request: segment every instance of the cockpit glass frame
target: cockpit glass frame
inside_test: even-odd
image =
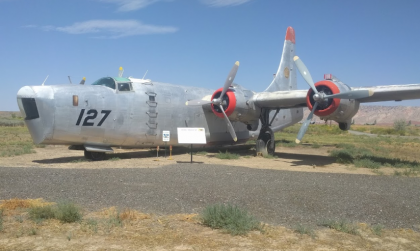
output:
[[[94,85],[98,85],[105,86],[107,87],[115,90],[116,88],[116,81],[111,77],[104,77],[99,79],[93,83],[91,84]]]

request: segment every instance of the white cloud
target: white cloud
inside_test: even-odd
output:
[[[200,0],[205,4],[214,7],[220,7],[231,6],[235,6],[243,4],[252,0]]]
[[[157,2],[165,1],[167,2],[172,1],[174,0],[96,0],[98,1],[112,3],[116,4],[119,6],[118,11],[122,11],[124,12],[128,11],[132,11],[147,7],[149,5],[153,4]],[[252,0],[198,0],[203,3],[212,7],[218,7],[235,6],[243,4]]]
[[[118,11],[124,11],[122,12],[128,11],[132,11],[140,9],[159,1],[161,0],[101,0],[99,1],[113,3],[119,5]]]
[[[64,32],[70,34],[94,34],[101,38],[119,38],[123,37],[139,35],[158,34],[173,33],[178,31],[178,28],[170,26],[163,26],[147,25],[135,20],[92,20],[88,21],[75,23],[73,25],[61,27],[50,26],[44,26],[28,25],[23,27],[28,28],[39,28],[45,31],[57,31]]]

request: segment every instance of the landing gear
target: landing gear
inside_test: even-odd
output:
[[[275,152],[275,142],[274,133],[270,127],[279,110],[277,110],[273,117],[272,121],[269,121],[269,116],[270,110],[268,109],[262,109],[261,113],[260,118],[262,125],[258,138],[256,142],[256,154],[265,156],[268,155],[273,155]]]
[[[346,131],[350,129],[351,123],[344,123],[340,122],[339,124],[339,128],[344,131]]]
[[[256,149],[257,155],[261,155],[266,156],[267,154],[270,155],[274,155],[275,151],[274,133],[273,132],[269,127],[265,127],[267,128],[261,130],[258,138],[256,142]]]
[[[105,152],[93,152],[85,150],[84,149],[84,154],[85,158],[95,161],[100,161],[105,159]]]

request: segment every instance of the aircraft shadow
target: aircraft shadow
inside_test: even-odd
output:
[[[335,163],[335,159],[334,157],[294,153],[287,153],[277,152],[274,156],[280,159],[292,160],[290,163],[295,166],[310,165],[322,166]],[[194,161],[194,156],[200,156],[200,152],[205,153],[205,157],[210,158],[215,158],[218,153],[223,153],[227,151],[242,156],[255,156],[255,150],[253,149],[253,145],[236,145],[238,146],[222,147],[217,147],[194,149],[193,147],[193,163],[205,163],[202,161]],[[140,150],[138,151],[119,153],[115,153],[107,154],[106,160],[119,159],[137,159],[157,157],[156,150]],[[74,156],[51,158],[47,159],[33,160],[33,162],[41,164],[53,164],[72,163],[87,162],[92,160],[86,160],[83,156],[77,155],[79,156]],[[172,156],[182,155],[189,153],[190,149],[186,148],[175,148],[172,152]],[[159,157],[164,157],[166,152],[162,149],[159,152]],[[192,163],[189,161],[177,161],[177,163]],[[169,150],[167,150],[166,157],[169,157]],[[271,160],[276,161],[276,158]]]
[[[280,159],[290,159],[293,166],[310,165],[323,166],[335,163],[336,162],[334,157],[326,156],[313,155],[294,153],[275,153],[275,156],[279,158]]]

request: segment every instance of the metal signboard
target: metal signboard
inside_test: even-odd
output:
[[[170,131],[162,131],[162,135],[163,139],[161,139],[165,142],[169,142],[170,140]]]
[[[178,143],[181,144],[206,144],[205,128],[193,128],[187,127],[189,128],[177,128],[178,139]]]

